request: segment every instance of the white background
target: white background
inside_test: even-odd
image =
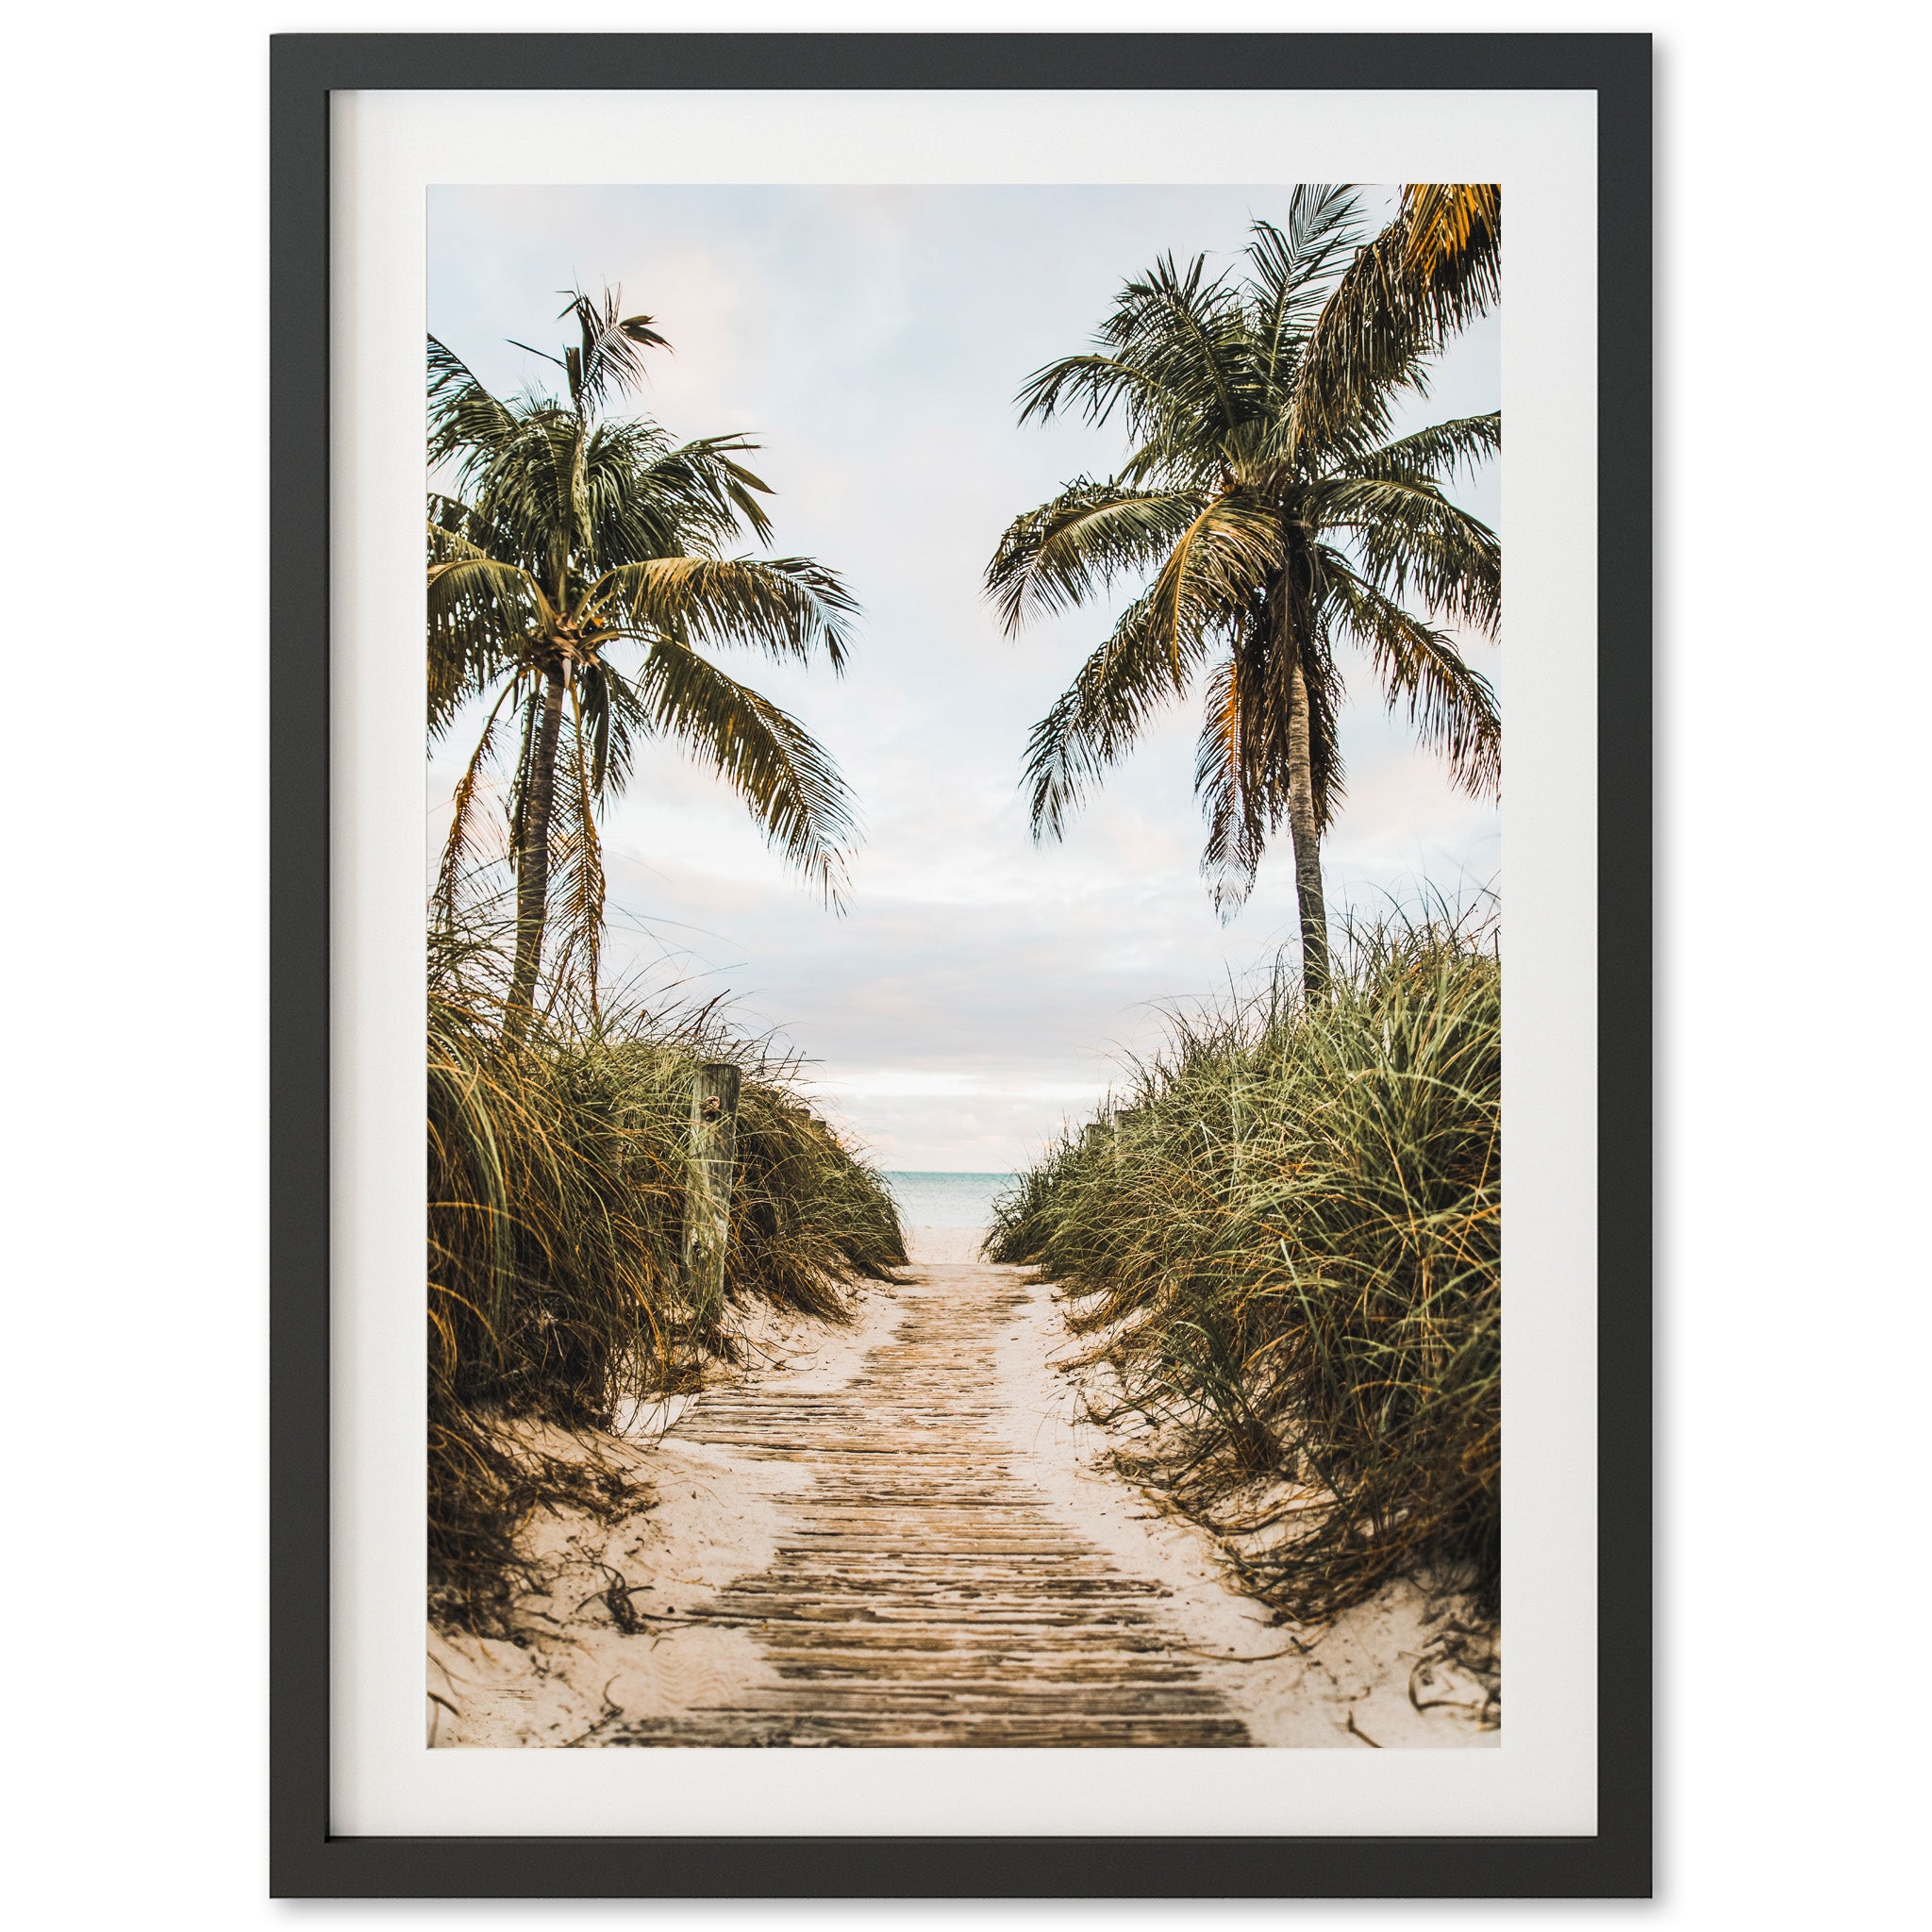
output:
[[[329,6],[41,10],[12,32],[7,142],[10,706],[0,779],[15,860],[8,959],[8,1901],[33,1925],[251,1925],[289,1914],[264,1899],[265,35],[274,26],[1172,25],[1173,9],[1131,1],[957,10],[578,5],[567,16],[469,0],[404,16]],[[1920,1809],[1923,1644],[1901,1548],[1920,1541],[1924,1191],[1916,782],[1927,694],[1911,445],[1924,426],[1914,300],[1923,285],[1922,45],[1902,11],[1491,4],[1479,15],[1211,6],[1190,25],[1654,26],[1659,33],[1660,1887],[1663,1917],[1683,1924],[1898,1924]],[[303,1917],[520,1923],[615,1916],[614,1905],[302,1907]],[[766,1919],[762,1907],[658,1908],[657,1921]],[[1137,1907],[1137,1917],[1278,1916],[1279,1907]],[[1404,1907],[1322,1907],[1299,1923],[1362,1924]]]

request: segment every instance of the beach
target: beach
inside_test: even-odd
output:
[[[1296,1629],[1230,1586],[1215,1542],[1106,1466],[1112,1437],[1085,1417],[1081,1382],[1059,1367],[1074,1352],[1050,1289],[1023,1271],[953,1257],[978,1247],[984,1230],[924,1223],[904,1281],[866,1291],[848,1328],[767,1317],[747,1333],[746,1362],[697,1394],[642,1415],[603,1450],[650,1487],[655,1502],[610,1524],[570,1510],[535,1519],[529,1552],[552,1573],[522,1642],[430,1633],[429,1741],[442,1747],[834,1743],[1121,1743],[1349,1748],[1493,1746],[1500,1740],[1482,1683],[1429,1654],[1443,1609],[1410,1584],[1394,1586],[1321,1631]]]

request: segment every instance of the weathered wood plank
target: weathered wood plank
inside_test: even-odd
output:
[[[772,1689],[672,1718],[609,1719],[582,1741],[646,1746],[1241,1747],[1253,1741],[1163,1621],[1161,1586],[1118,1573],[1105,1556],[1065,1526],[1021,1472],[1003,1435],[994,1348],[1002,1326],[1025,1302],[1009,1271],[949,1270],[943,1289],[925,1282],[908,1291],[895,1328],[844,1390],[812,1395],[742,1388],[701,1398],[675,1427],[679,1439],[794,1462],[813,1473],[808,1488],[782,1502],[788,1516],[772,1567],[741,1579],[680,1623],[708,1621],[752,1633],[777,1680]]]

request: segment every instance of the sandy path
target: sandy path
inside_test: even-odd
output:
[[[1275,1628],[1262,1607],[1224,1587],[1209,1541],[1191,1525],[1168,1520],[1096,1461],[1105,1442],[1049,1358],[1067,1344],[1048,1291],[1013,1269],[931,1260],[928,1241],[915,1280],[872,1295],[853,1330],[771,1334],[768,1366],[703,1394],[641,1459],[661,1502],[612,1532],[564,1520],[540,1533],[540,1551],[563,1572],[547,1607],[558,1634],[528,1643],[434,1643],[435,1714],[434,1741],[444,1744],[708,1745],[1450,1745],[1491,1743],[1461,1686],[1438,1682],[1448,1701],[1420,1711],[1409,1696],[1410,1663],[1428,1641],[1421,1595],[1398,1589],[1317,1637]],[[622,1629],[598,1594],[612,1575],[635,1581],[633,1628]]]
[[[751,1632],[774,1682],[758,1683],[678,1716],[608,1719],[586,1742],[726,1745],[1244,1745],[1250,1736],[1186,1653],[1158,1583],[1124,1573],[1057,1514],[1012,1444],[995,1340],[1027,1301],[1018,1270],[940,1265],[899,1297],[899,1320],[844,1388],[818,1394],[770,1384],[704,1400],[674,1433],[691,1441],[810,1471],[814,1479],[787,1515],[772,1562],[724,1590],[699,1612],[706,1621]]]

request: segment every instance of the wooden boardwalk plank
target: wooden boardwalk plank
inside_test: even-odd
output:
[[[671,1718],[610,1719],[580,1742],[643,1746],[1078,1747],[1241,1747],[1253,1740],[1163,1619],[1161,1585],[1124,1574],[1055,1516],[1003,1435],[996,1342],[1024,1300],[1007,1270],[954,1270],[906,1288],[895,1326],[844,1390],[816,1394],[742,1387],[699,1399],[675,1427],[680,1439],[794,1462],[812,1473],[809,1486],[781,1502],[788,1515],[773,1565],[728,1587],[691,1619],[751,1632],[773,1673],[774,1686]]]

